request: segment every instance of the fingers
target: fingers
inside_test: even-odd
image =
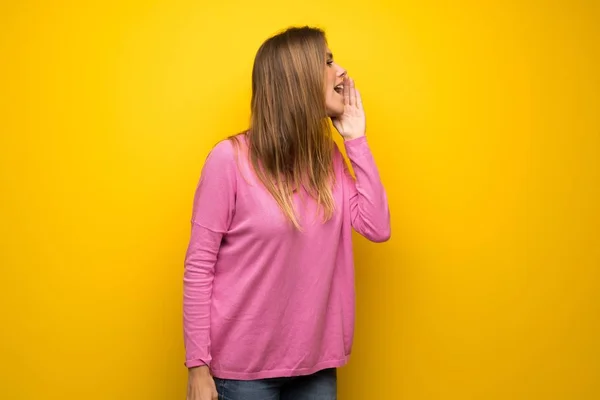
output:
[[[362,99],[359,91],[357,90],[359,89],[355,89],[356,103],[356,107],[361,110],[362,110],[363,106],[362,103]]]
[[[354,81],[353,79],[349,78],[349,105],[354,106],[356,105],[356,92],[355,88]],[[345,84],[344,87],[346,86]]]
[[[344,88],[343,92],[345,105],[353,106],[357,108],[362,109],[362,99],[358,90],[356,89],[354,80],[350,77],[346,77],[344,81]]]
[[[347,78],[344,78],[343,91],[344,103],[345,105],[349,105],[350,101],[350,89],[349,78],[345,77]]]

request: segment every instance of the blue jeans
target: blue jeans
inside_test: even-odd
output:
[[[273,378],[254,380],[233,380],[214,378],[219,396],[219,400],[337,400],[337,373],[336,369],[325,369],[310,375],[293,377]]]

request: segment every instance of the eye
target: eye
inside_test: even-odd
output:
[[[333,64],[333,60],[328,60],[327,63],[327,65],[331,67]]]

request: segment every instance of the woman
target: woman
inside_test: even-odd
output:
[[[257,52],[252,73],[251,125],[248,131],[218,143],[207,157],[194,198],[191,236],[185,262],[184,287],[184,326],[187,366],[189,370],[188,400],[210,400],[219,398],[230,400],[331,400],[336,398],[336,368],[346,364],[351,352],[354,322],[354,280],[351,235],[353,229],[372,241],[383,242],[390,238],[390,220],[386,195],[365,136],[365,118],[360,95],[345,70],[334,62],[323,31],[308,27],[294,27],[268,39]],[[330,131],[330,121],[342,137],[357,180],[350,174]]]

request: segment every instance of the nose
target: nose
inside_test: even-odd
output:
[[[338,69],[337,73],[338,77],[342,78],[346,78],[347,76],[347,70],[342,67],[338,65]]]

